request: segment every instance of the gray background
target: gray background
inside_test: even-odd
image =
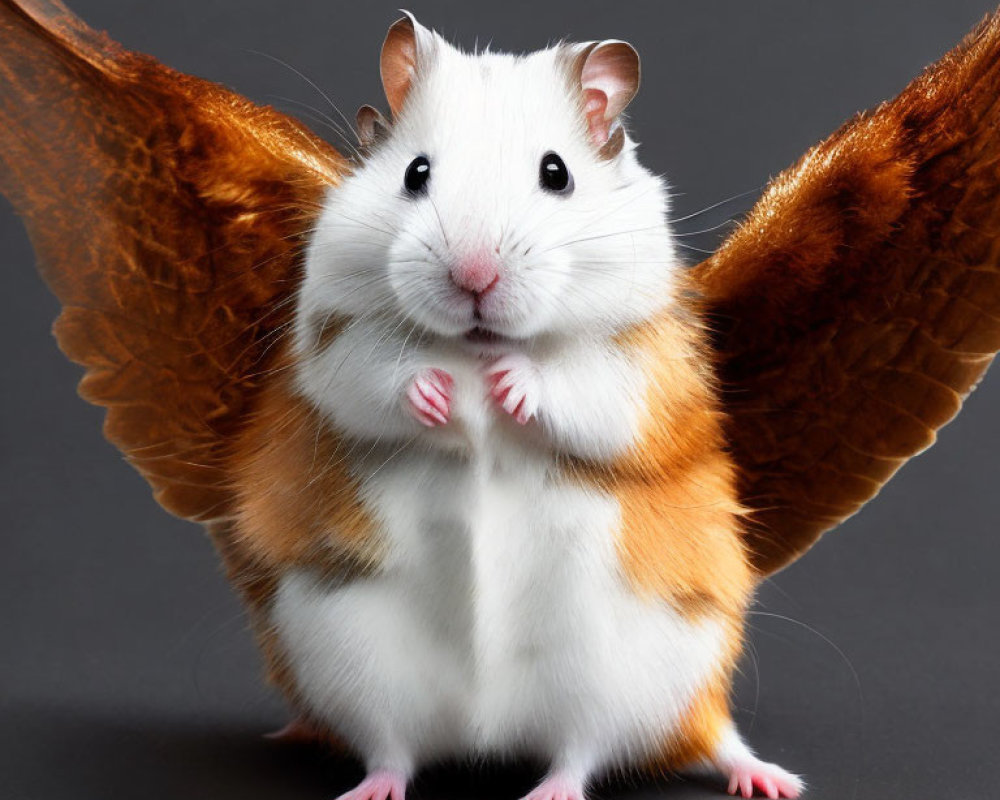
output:
[[[309,748],[265,743],[258,735],[284,721],[282,706],[258,681],[259,664],[238,605],[219,573],[214,553],[197,528],[166,516],[152,501],[146,486],[99,435],[101,414],[73,396],[79,370],[62,359],[48,333],[57,307],[35,274],[25,234],[5,204],[0,206],[2,383],[0,435],[0,799],[321,798],[334,796],[360,777],[356,766]],[[760,753],[809,778],[809,798],[996,797],[1000,591],[997,585],[1000,447],[1000,374],[992,373],[932,451],[908,465],[871,506],[764,588],[752,623],[754,659],[748,659],[738,689],[741,726]],[[560,37],[629,39],[644,56],[644,86],[631,114],[647,165],[671,177],[679,217],[741,192],[750,195],[680,225],[685,232],[709,228],[746,209],[761,184],[855,111],[890,96],[958,39],[990,8],[988,0],[785,2],[472,2],[412,0],[420,20],[467,45],[490,38],[505,50],[533,48]],[[229,84],[258,100],[296,108],[275,95],[323,108],[324,102],[301,78],[251,49],[288,61],[322,86],[350,117],[362,101],[384,106],[377,78],[377,54],[386,26],[398,16],[395,2],[262,2],[258,0],[172,0],[168,3],[78,0],[72,5],[84,18],[134,49],[150,52],[175,67]],[[413,798],[514,798],[531,786],[536,771],[525,767],[477,769],[439,768],[416,782]],[[598,798],[713,797],[702,784],[675,782],[600,785]],[[694,247],[711,248],[718,231],[684,238]]]

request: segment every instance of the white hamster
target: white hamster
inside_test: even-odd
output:
[[[373,567],[335,575],[305,567],[290,568],[280,579],[270,613],[288,694],[309,724],[328,729],[363,757],[370,775],[348,797],[354,800],[400,799],[414,770],[434,759],[470,754],[532,754],[552,764],[533,800],[579,800],[593,775],[617,767],[713,768],[724,772],[734,788],[794,798],[802,787],[797,777],[755,758],[734,730],[728,710],[728,690],[752,583],[739,535],[739,511],[696,316],[683,299],[683,275],[667,223],[667,187],[640,165],[619,117],[639,87],[639,56],[624,42],[565,44],[524,56],[460,52],[408,15],[390,28],[380,62],[392,123],[363,108],[359,121],[369,152],[328,196],[311,241],[297,307],[295,388],[346,443],[343,459],[378,547]],[[350,538],[345,522],[329,536]]]

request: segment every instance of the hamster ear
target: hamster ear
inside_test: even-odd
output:
[[[394,117],[398,116],[413,82],[419,63],[431,55],[434,45],[434,34],[418,23],[415,17],[407,11],[403,11],[406,16],[396,21],[389,29],[382,47],[380,62],[381,79],[387,100]]]
[[[584,109],[590,137],[595,146],[602,148],[610,141],[612,121],[622,112],[637,93],[640,81],[640,60],[637,52],[629,43],[619,40],[607,40],[586,46],[579,64],[579,79],[583,94]]]
[[[359,142],[363,148],[371,148],[388,135],[390,124],[378,110],[369,105],[363,105],[358,110],[356,118]]]

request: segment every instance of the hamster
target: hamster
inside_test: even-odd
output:
[[[623,41],[560,45],[524,56],[460,52],[408,15],[391,26],[381,53],[381,73],[392,121],[365,107],[358,116],[365,152],[350,175],[329,192],[308,248],[295,319],[292,389],[337,444],[325,450],[316,432],[316,459],[341,471],[353,494],[332,501],[323,544],[345,555],[324,566],[303,558],[278,577],[266,616],[277,679],[307,725],[330,732],[363,758],[368,775],[344,800],[401,800],[415,770],[437,759],[491,754],[542,758],[550,771],[529,800],[581,800],[591,778],[612,769],[713,770],[723,774],[731,792],[795,798],[803,786],[797,777],[754,756],[732,724],[728,695],[754,581],[740,539],[740,509],[702,330],[667,222],[668,188],[641,165],[620,117],[639,87],[639,56]]]

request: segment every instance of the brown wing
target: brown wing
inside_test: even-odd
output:
[[[777,570],[804,552],[821,534],[861,508],[907,459],[932,444],[938,429],[955,415],[1000,347],[1000,18],[992,17],[892,101],[851,121],[774,181],[743,224],[713,256],[694,269],[693,278],[705,299],[717,340],[731,445],[742,474],[743,501],[755,511],[748,536],[757,567],[765,574]]]
[[[126,51],[72,16],[58,0],[0,0],[0,187],[25,220],[37,254],[40,271],[64,307],[55,329],[61,349],[88,369],[79,388],[83,398],[108,408],[104,431],[153,486],[157,498],[170,512],[205,521],[230,514],[233,502],[226,466],[227,449],[275,348],[270,348],[289,318],[289,301],[297,284],[301,244],[325,188],[336,181],[344,163],[334,151],[295,122],[209,83],[173,71],[147,57]]]

